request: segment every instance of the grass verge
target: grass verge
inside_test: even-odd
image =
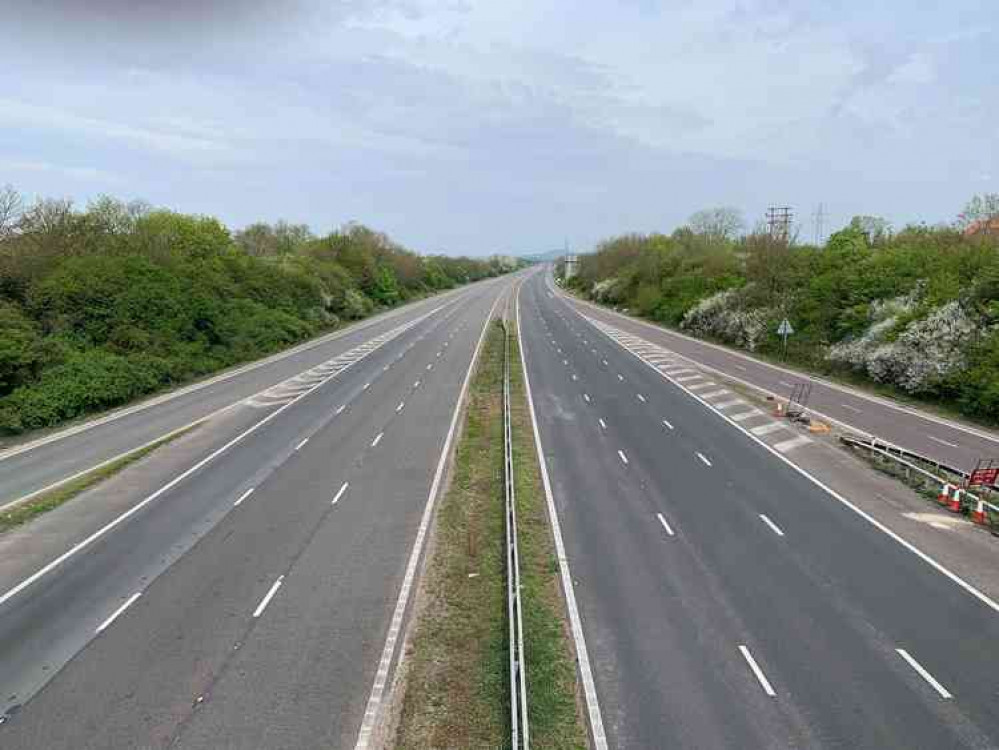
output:
[[[437,511],[435,537],[423,584],[423,592],[407,657],[409,663],[393,747],[408,750],[460,750],[510,747],[504,525],[502,380],[504,333],[498,322],[489,329],[470,388],[462,435],[456,451],[450,486]],[[578,702],[574,657],[566,624],[555,555],[532,436],[515,333],[511,338],[512,405],[528,697],[531,747],[547,750],[577,750],[588,746]]]
[[[172,434],[156,442],[134,451],[111,463],[93,470],[67,483],[35,497],[8,510],[0,513],[0,534],[26,523],[43,514],[56,508],[99,483],[109,478],[163,446],[190,432],[199,425],[195,424],[181,431]]]
[[[587,747],[587,736],[581,706],[574,651],[568,626],[555,549],[539,468],[520,360],[519,344],[514,330],[511,339],[511,408],[518,522],[518,539],[521,567],[522,596],[531,747],[547,750],[573,750]]]

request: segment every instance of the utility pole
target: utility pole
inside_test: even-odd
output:
[[[772,206],[767,209],[766,218],[769,235],[773,239],[786,244],[790,242],[790,230],[793,217],[793,213],[791,207],[787,206]]]
[[[824,226],[825,216],[824,205],[820,202],[813,216],[814,224],[814,244],[819,247],[824,239]]]

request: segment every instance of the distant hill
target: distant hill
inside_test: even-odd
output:
[[[524,254],[520,256],[527,261],[536,262],[548,262],[557,260],[565,254],[565,249],[550,250],[552,251]]]

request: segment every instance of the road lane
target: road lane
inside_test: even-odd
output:
[[[813,388],[808,405],[810,409],[836,420],[856,431],[873,435],[967,471],[971,470],[978,459],[999,456],[999,432],[937,416],[930,412],[872,395],[803,373],[771,365],[739,352],[698,340],[566,295],[549,281],[549,288],[554,291],[556,300],[583,314],[605,322],[671,350],[697,364],[786,399],[796,383],[807,381],[812,383]]]
[[[588,641],[593,645],[598,688],[615,746],[985,747],[997,742],[999,724],[991,705],[992,665],[981,655],[999,633],[994,612],[809,482],[608,339],[598,342],[545,292],[538,275],[524,285],[522,301],[524,340],[544,441],[576,577]],[[662,512],[676,532],[675,545],[658,535],[659,560],[652,558],[637,529]],[[956,698],[946,702],[898,655],[897,648],[907,648]],[[573,392],[584,388],[598,400],[607,431],[581,413],[592,409]],[[737,648],[746,646],[778,695],[769,697]],[[685,690],[734,712],[711,715],[687,703]],[[627,453],[628,465],[612,460],[619,478],[608,486],[602,454],[613,457],[618,449]],[[582,334],[596,344],[599,358],[578,341]],[[783,538],[761,521],[761,514],[776,523]],[[578,383],[565,378],[570,368],[579,375]],[[715,671],[732,677],[713,683]],[[635,391],[646,394],[647,404],[635,400]],[[729,671],[737,663],[744,679]],[[666,416],[675,430],[662,429]]]
[[[478,287],[490,288],[503,281],[488,280],[405,306],[279,354],[167,394],[162,395],[23,445],[14,445],[0,452],[0,506],[66,479],[250,397],[326,361],[387,331],[420,317],[437,308],[457,305],[470,294],[478,294]]]
[[[342,382],[333,381],[239,447],[111,536],[74,565],[0,611],[0,681],[7,679],[7,665],[20,659],[38,668],[53,662],[41,643],[24,646],[30,632],[88,618],[72,602],[115,598],[143,568],[158,539],[204,524],[204,509],[226,508],[170,566],[144,582],[141,596],[0,729],[2,747],[160,747],[176,740],[186,747],[286,747],[337,746],[356,730],[412,535],[424,503],[430,474],[479,330],[501,286],[492,286],[408,339],[402,337],[364,361]],[[266,677],[238,688],[234,684],[266,662]],[[201,730],[216,723],[226,726],[225,737]],[[423,370],[430,359],[438,363],[431,378]],[[376,450],[369,447],[373,434],[384,434]],[[289,687],[283,695],[272,692],[278,682]],[[262,476],[258,473],[270,460],[277,464]],[[104,617],[113,610],[106,602],[99,609]],[[446,356],[434,356],[447,340]],[[282,726],[285,740],[271,733]],[[407,408],[395,411],[403,397]],[[248,477],[254,491],[246,495]]]

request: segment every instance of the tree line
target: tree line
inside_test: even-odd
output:
[[[185,214],[102,196],[79,211],[68,200],[40,199],[30,203],[10,186],[0,189],[0,433],[10,434],[53,425],[264,355],[378,311],[426,295],[512,270],[517,262],[496,256],[487,259],[416,254],[369,227],[352,223],[320,237],[303,225],[257,223],[234,233],[214,217]]]
[[[999,424],[999,195],[976,196],[952,225],[911,225],[896,231],[880,217],[859,216],[819,245],[805,244],[759,227],[747,233],[739,212],[725,208],[702,211],[670,234],[629,234],[607,239],[592,254],[580,256],[578,275],[566,282],[588,297],[711,340],[742,348],[769,359],[783,357],[810,370],[876,386],[900,395],[946,404],[976,419]],[[786,317],[795,330],[785,356],[777,328]]]

